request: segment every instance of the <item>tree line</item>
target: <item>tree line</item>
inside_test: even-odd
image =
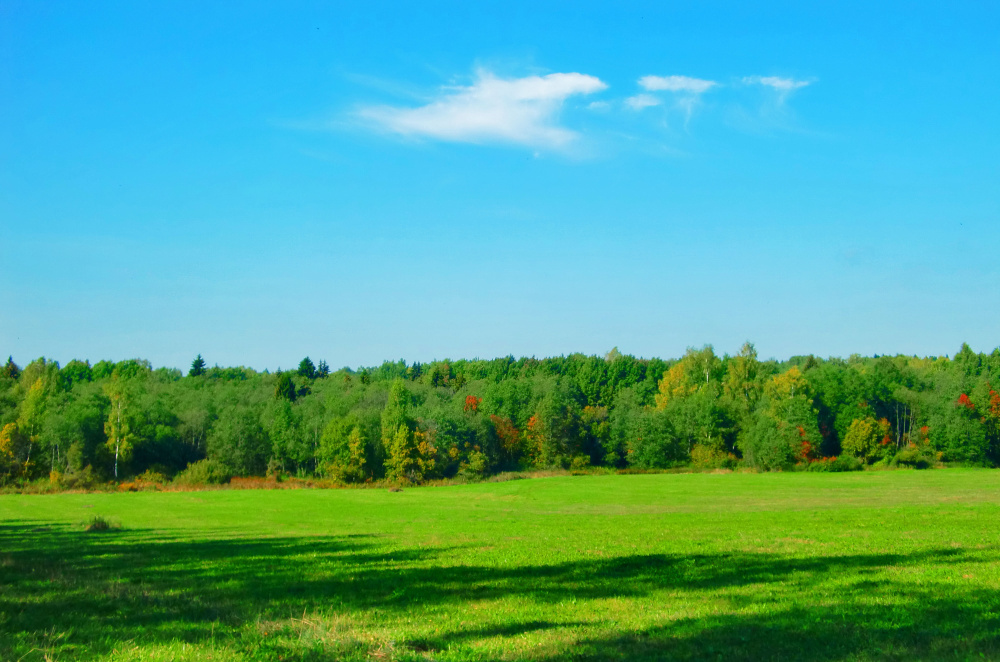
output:
[[[413,482],[459,476],[478,478],[498,472],[536,468],[723,468],[845,470],[874,466],[931,466],[947,463],[996,467],[1000,458],[1000,347],[985,355],[963,345],[955,357],[852,356],[847,359],[797,356],[785,361],[761,360],[750,342],[735,355],[718,356],[711,346],[690,350],[678,360],[640,359],[614,350],[603,356],[436,361],[429,363],[386,362],[376,367],[331,371],[327,363],[303,359],[297,370],[271,373],[243,367],[209,367],[199,354],[187,374],[140,360],[59,363],[41,357],[21,368],[11,357],[0,371],[0,484],[22,484],[39,479],[109,481],[152,475],[199,483],[224,482],[235,476],[279,476],[320,477],[347,483],[381,480]]]

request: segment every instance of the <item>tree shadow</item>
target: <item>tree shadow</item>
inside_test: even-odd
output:
[[[447,556],[454,548],[399,548],[386,539],[363,535],[346,536],[241,538],[220,529],[210,539],[188,540],[156,531],[127,529],[108,534],[89,534],[63,526],[8,521],[0,526],[0,658],[18,659],[46,633],[69,633],[62,649],[76,655],[108,653],[119,640],[152,643],[208,641],[219,629],[317,611],[364,613],[374,610],[393,618],[418,607],[512,598],[553,606],[568,599],[647,598],[658,591],[724,593],[733,613],[699,619],[683,619],[640,632],[578,639],[573,650],[540,651],[532,656],[569,657],[584,660],[667,659],[839,659],[854,657],[886,659],[999,656],[1000,597],[991,591],[954,588],[947,597],[894,584],[883,575],[884,569],[995,562],[992,550],[938,549],[908,554],[865,554],[798,558],[771,554],[636,555],[544,565],[506,567],[458,565]],[[413,651],[440,651],[494,637],[514,637],[534,631],[562,628],[571,630],[587,623],[554,618],[471,626],[408,642]],[[739,590],[753,585],[805,597],[818,590],[831,604],[826,607],[759,606],[767,599]],[[832,577],[849,577],[853,595],[838,596],[822,585]],[[892,608],[859,600],[858,596],[893,596]]]
[[[997,611],[998,600],[994,591],[976,590],[965,593],[960,601],[934,596],[932,591],[913,591],[898,595],[903,604],[892,609],[862,604],[786,609],[765,615],[734,616],[728,615],[686,620],[636,633],[579,640],[569,658],[589,662],[620,660],[795,660],[804,659],[822,661],[865,659],[882,660],[941,660],[1000,659],[1000,616]]]

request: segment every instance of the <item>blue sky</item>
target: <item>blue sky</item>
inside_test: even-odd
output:
[[[1000,344],[1000,13],[996,4],[782,3],[606,3],[249,3],[205,8],[204,3],[40,3],[0,1],[0,350],[23,363],[42,355],[59,360],[146,357],[155,364],[186,368],[198,352],[212,364],[291,368],[305,355],[339,366],[434,359],[605,352],[612,347],[641,356],[673,357],[705,342],[732,354],[749,338],[764,357],[890,353],[952,355],[964,340],[986,352]]]

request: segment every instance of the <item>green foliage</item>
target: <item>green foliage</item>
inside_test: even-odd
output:
[[[839,472],[862,471],[865,465],[857,458],[847,455],[842,456],[813,461],[803,465],[799,465],[807,471],[814,472]]]
[[[260,476],[264,474],[271,456],[271,441],[266,434],[258,416],[249,407],[237,406],[220,411],[219,417],[208,436],[207,444],[209,457],[216,460],[226,467],[234,476]]]
[[[299,364],[296,373],[301,377],[308,379],[313,379],[317,377],[317,371],[315,366],[309,357],[305,357]]]
[[[407,480],[414,483],[422,481],[423,476],[421,468],[419,447],[414,434],[406,425],[400,424],[393,435],[383,437],[387,455],[385,462],[386,476],[389,480],[396,481]]]
[[[127,459],[131,452],[136,436],[133,431],[133,426],[136,413],[133,409],[133,404],[137,396],[134,384],[126,377],[116,371],[104,386],[104,391],[110,403],[108,417],[104,425],[104,431],[107,438],[106,446],[114,455],[114,475],[117,480],[119,476],[119,460]],[[134,374],[126,368],[125,375]]]
[[[886,419],[878,420],[871,416],[853,420],[843,441],[842,446],[845,453],[866,463],[871,463],[885,458],[890,451],[895,449],[889,446],[891,439],[889,435],[890,426]]]
[[[16,381],[20,374],[20,368],[13,360],[12,356],[9,356],[7,361],[3,369],[3,373],[6,378]]]
[[[913,466],[917,463],[998,466],[1000,454],[1000,350],[981,355],[964,346],[952,360],[946,357],[851,357],[847,360],[797,356],[783,362],[760,360],[752,344],[746,343],[735,356],[717,356],[711,346],[690,350],[678,360],[642,359],[612,351],[603,357],[578,354],[540,359],[447,360],[409,364],[402,360],[330,374],[327,365],[304,360],[299,371],[269,374],[242,367],[207,367],[196,358],[189,374],[203,373],[195,379],[182,379],[179,370],[153,367],[145,360],[58,363],[42,357],[20,369],[11,357],[0,374],[0,484],[26,485],[54,473],[73,476],[90,466],[97,479],[128,478],[152,468],[172,476],[192,463],[210,456],[240,475],[262,475],[269,465],[287,476],[332,476],[347,482],[406,475],[423,480],[536,468],[566,468],[584,463],[620,469],[655,469],[690,465],[702,470],[743,465],[764,469],[795,466],[820,471],[838,457],[857,457],[867,466]],[[324,431],[338,418],[351,424],[324,442]],[[351,454],[347,440],[355,426],[360,440]],[[401,445],[400,424],[409,431]]]
[[[340,481],[349,483],[362,482],[369,477],[368,466],[372,453],[361,426],[355,416],[333,418],[327,425],[322,434],[319,452],[320,466],[323,473]]]
[[[72,360],[60,370],[60,375],[65,389],[70,389],[75,385],[93,381],[93,372],[89,362],[76,360]]]
[[[179,485],[186,486],[215,485],[228,483],[232,476],[231,470],[225,465],[214,459],[207,458],[190,464],[186,469],[175,476],[173,482]]]
[[[78,471],[66,472],[53,471],[50,475],[50,480],[55,488],[61,490],[92,490],[98,488],[101,482],[99,477],[95,474],[91,466],[87,466]]]
[[[627,432],[626,450],[628,465],[639,468],[665,468],[681,464],[688,459],[688,441],[676,432],[668,412],[664,410],[646,409],[637,412],[630,418]]]
[[[199,353],[192,362],[188,375],[191,377],[198,377],[204,375],[206,371],[206,362]]]
[[[408,416],[412,398],[402,380],[397,379],[393,381],[390,387],[386,403],[381,414],[381,438],[388,447],[391,440],[397,436],[400,426],[408,430],[413,429],[414,421]]]
[[[546,391],[538,403],[535,414],[530,418],[526,426],[528,438],[529,451],[532,455],[535,465],[541,467],[568,466],[571,459],[585,450],[582,443],[581,414],[577,392],[571,383],[556,380]]]
[[[933,467],[940,459],[926,446],[911,445],[897,453],[891,460],[891,466],[906,466],[918,469],[927,469]]]
[[[745,461],[749,466],[759,471],[770,471],[789,467],[795,463],[801,439],[797,429],[787,421],[779,420],[765,409],[760,409],[751,419],[750,424],[743,429],[737,443]]]
[[[283,399],[290,402],[294,402],[297,397],[297,393],[294,381],[289,373],[284,372],[278,375],[274,390],[274,397],[277,399]]]

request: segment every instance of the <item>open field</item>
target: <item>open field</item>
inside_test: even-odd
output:
[[[425,660],[611,659],[750,660],[1000,659],[1000,471],[943,470],[825,474],[696,474],[563,477],[408,490],[313,490],[0,496],[0,659]],[[82,522],[95,515],[110,517],[123,527],[107,533],[83,533]]]

